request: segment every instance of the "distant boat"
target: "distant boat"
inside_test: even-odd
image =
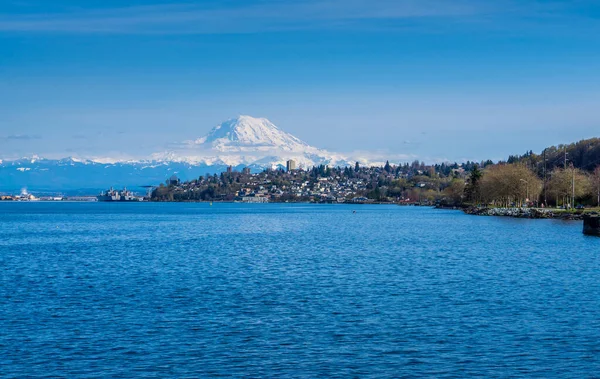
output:
[[[97,200],[101,202],[137,202],[142,200],[133,194],[133,193],[125,188],[121,191],[114,190],[112,187],[106,191],[101,193],[100,195],[96,196]]]

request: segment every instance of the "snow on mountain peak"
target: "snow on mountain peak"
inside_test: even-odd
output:
[[[261,150],[270,149],[274,149],[284,151],[303,151],[310,147],[308,144],[294,136],[281,130],[266,118],[255,118],[250,116],[243,115],[226,121],[216,126],[205,136],[194,141],[193,144],[199,147],[206,147],[218,150],[223,152],[242,151],[248,151],[248,149],[257,149]]]
[[[264,167],[285,166],[286,160],[293,159],[298,166],[309,167],[321,164],[339,165],[344,166],[352,163],[345,157],[312,146],[292,135],[280,129],[266,118],[257,118],[243,115],[223,122],[215,127],[204,137],[194,140],[189,140],[177,145],[174,150],[157,153],[152,155],[152,160],[158,161],[185,162],[190,164],[223,165],[251,165]]]

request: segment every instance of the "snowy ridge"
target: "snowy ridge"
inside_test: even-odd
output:
[[[273,148],[285,151],[300,151],[310,147],[308,144],[294,136],[281,130],[275,125],[265,118],[255,118],[243,115],[236,118],[228,120],[214,127],[207,135],[192,142],[192,144],[202,148],[211,148],[222,152],[239,151],[251,151],[260,148]]]
[[[307,168],[317,165],[324,164],[344,166],[354,163],[345,157],[311,146],[298,138],[280,129],[266,118],[257,118],[242,115],[236,118],[228,120],[214,127],[206,136],[194,140],[182,142],[177,150],[152,154],[151,159],[158,161],[164,161],[183,162],[192,164],[221,165],[252,165],[265,168],[284,166],[287,160],[292,159],[296,161],[297,165]]]
[[[143,163],[147,165],[157,164],[182,163],[193,165],[216,166],[237,166],[244,165],[265,168],[285,167],[286,161],[291,159],[296,161],[298,167],[308,168],[322,164],[334,166],[354,165],[355,160],[339,154],[329,152],[312,146],[298,138],[282,130],[265,118],[256,118],[243,115],[223,122],[212,129],[208,134],[203,137],[174,144],[174,148],[170,150],[151,154],[147,159],[124,159],[105,157],[89,157],[85,158],[71,157],[59,159],[46,159],[35,155],[15,160],[4,160],[1,164],[17,165],[34,164],[38,162],[47,165],[63,166],[79,164],[83,165],[102,164],[134,164]],[[363,159],[359,159],[362,165],[368,163]]]
[[[155,185],[175,174],[182,180],[194,179],[201,175],[223,172],[231,165],[236,171],[248,167],[255,173],[268,168],[285,168],[287,160],[296,161],[296,167],[307,169],[317,165],[342,166],[354,165],[355,161],[359,161],[361,165],[384,165],[364,158],[353,159],[311,146],[298,138],[280,129],[265,118],[255,118],[248,116],[240,116],[219,124],[203,137],[174,144],[172,150],[153,154],[146,159],[131,159],[103,157],[71,157],[59,159],[46,159],[36,155],[20,159],[0,161],[0,192],[24,188],[35,190],[67,190],[89,188],[101,190],[114,186],[124,186],[129,187]]]

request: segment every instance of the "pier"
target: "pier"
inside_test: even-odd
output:
[[[600,237],[600,215],[595,214],[597,215],[584,215],[583,222],[583,233],[586,235],[596,236]]]

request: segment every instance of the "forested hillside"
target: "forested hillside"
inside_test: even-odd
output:
[[[591,173],[600,163],[600,138],[592,138],[566,145],[552,146],[537,154],[530,151],[522,155],[509,156],[507,163],[524,163],[541,177],[544,175],[544,158],[546,162],[545,169],[548,173],[556,168],[561,168],[570,167],[572,163],[574,167]]]

